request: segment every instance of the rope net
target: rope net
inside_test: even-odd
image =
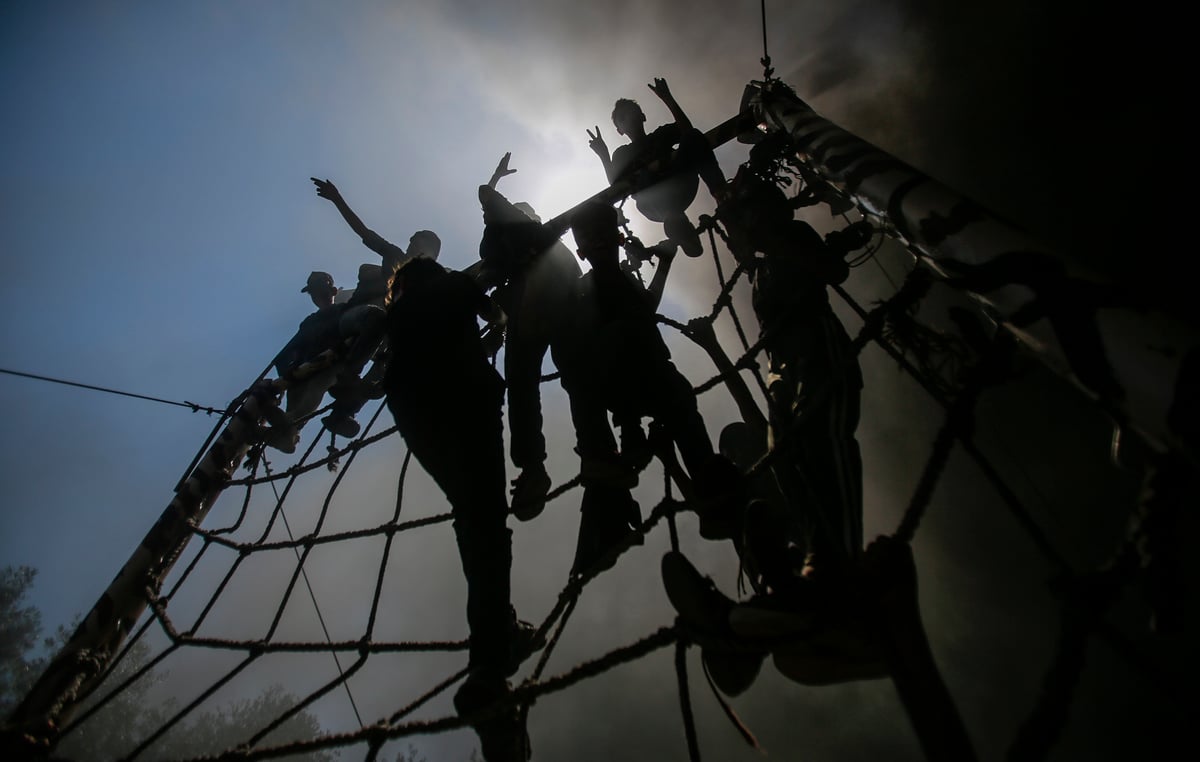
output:
[[[315,423],[304,428],[305,449],[291,456],[254,446],[182,551],[166,579],[143,586],[148,610],[106,668],[106,677],[60,730],[59,747],[82,746],[122,709],[122,695],[167,696],[159,677],[168,671],[174,686],[154,726],[126,740],[122,758],[270,759],[287,757],[389,759],[455,731],[461,745],[441,747],[465,759],[475,740],[449,700],[466,673],[465,586],[444,497],[411,457],[380,401],[365,410],[362,431],[351,440],[335,439]],[[1042,759],[1062,731],[1088,637],[1104,639],[1139,667],[1155,672],[1126,637],[1104,623],[1104,610],[1139,567],[1130,560],[1136,531],[1095,575],[1080,575],[973,437],[976,405],[989,389],[1020,376],[1000,328],[985,341],[945,323],[946,308],[967,305],[889,239],[885,223],[821,180],[794,152],[781,151],[772,178],[789,189],[791,202],[814,220],[822,210],[845,231],[870,234],[848,259],[853,271],[847,285],[876,297],[864,304],[837,286],[838,311],[852,338],[853,362],[900,369],[916,382],[906,388],[944,412],[930,439],[915,432],[904,449],[926,452],[909,491],[868,489],[867,528],[909,544],[917,538],[957,445],[1062,583],[1061,635],[1041,686],[1011,747],[1016,759]],[[751,744],[754,738],[718,693],[690,692],[688,648],[694,641],[660,591],[658,560],[671,548],[704,560],[729,590],[741,564],[727,544],[704,541],[672,475],[678,467],[657,457],[641,474],[636,496],[646,511],[636,534],[582,574],[569,573],[581,490],[569,427],[548,425],[566,415],[564,394],[551,375],[542,386],[553,485],[544,515],[529,524],[513,521],[513,603],[519,615],[535,624],[545,643],[517,672],[511,700],[523,708],[535,759],[547,725],[568,722],[575,702],[596,700],[589,687],[617,669],[642,691],[622,694],[608,722],[674,700],[676,722],[661,727],[663,749],[698,760],[729,717]],[[658,315],[680,365],[702,365],[718,337],[736,339],[734,352],[707,377],[691,379],[712,432],[714,418],[771,417],[764,347],[771,337],[748,315],[750,272],[733,260],[727,227],[709,216],[700,220],[712,266],[712,306],[688,322]],[[214,739],[210,748],[175,751],[169,741],[201,712],[255,695],[264,684],[280,684],[288,700],[239,736]],[[307,713],[321,718],[321,729],[297,736],[288,725]],[[751,467],[752,475],[789,456],[780,446]],[[675,670],[676,681],[635,678],[644,663],[654,664],[649,676]],[[691,274],[710,260],[685,260]],[[868,474],[880,451],[867,447]],[[925,307],[932,288],[937,307]]]

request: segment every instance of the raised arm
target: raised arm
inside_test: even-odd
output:
[[[312,181],[316,187],[318,196],[331,201],[336,207],[352,230],[360,237],[365,237],[371,232],[348,205],[333,182],[327,179],[323,180],[311,176]]]
[[[589,138],[589,148],[598,155],[602,163],[606,176],[611,183],[613,181],[612,172],[612,164],[610,152],[601,134],[600,127],[596,125],[594,135],[591,130],[586,130]]]
[[[311,177],[319,197],[328,199],[333,203],[352,230],[361,238],[364,244],[383,258],[385,269],[394,269],[402,262],[409,258],[403,249],[387,241],[366,226],[352,209],[348,205],[333,182]]]
[[[517,170],[509,168],[508,163],[511,157],[511,152],[506,152],[498,164],[487,184],[488,187],[495,189],[499,180],[503,177],[517,172]]]
[[[663,101],[670,111],[676,124],[682,129],[686,130],[692,127],[690,120],[686,114],[679,105],[670,91],[667,82],[661,78],[655,78],[653,82],[648,85],[649,89]]]

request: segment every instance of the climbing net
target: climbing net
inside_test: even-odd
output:
[[[466,674],[466,639],[443,636],[465,630],[461,572],[448,525],[452,518],[440,493],[414,462],[378,404],[354,440],[338,442],[309,425],[307,449],[288,460],[257,447],[210,511],[205,526],[190,526],[192,539],[168,578],[146,584],[148,612],[107,667],[107,678],[62,730],[63,741],[101,722],[120,696],[168,666],[190,684],[187,695],[155,728],[128,742],[127,759],[154,758],[156,746],[201,709],[269,680],[283,681],[294,702],[258,727],[205,752],[238,759],[263,759],[336,750],[371,760],[403,748],[408,739],[468,728],[447,703],[453,688]],[[913,541],[956,444],[969,457],[1051,566],[1073,581],[1098,577],[1077,574],[972,437],[975,403],[987,387],[1004,381],[1011,368],[1003,341],[979,347],[924,322],[920,305],[936,282],[925,269],[913,265],[892,292],[872,305],[860,304],[843,287],[834,288],[858,328],[852,332],[854,354],[875,346],[911,377],[946,413],[892,534],[903,542]],[[599,645],[590,620],[574,628],[595,650],[550,673],[581,601],[593,583],[665,548],[694,547],[685,501],[660,463],[644,471],[640,496],[662,484],[635,538],[612,551],[601,567],[565,577],[556,592],[544,596],[544,574],[533,592],[523,589],[521,567],[544,567],[540,559],[523,556],[522,533],[538,534],[537,524],[515,524],[513,598],[522,617],[544,610],[536,625],[546,644],[519,671],[511,699],[523,707],[535,738],[540,708],[549,697],[566,702],[593,678],[673,648],[680,718],[689,759],[700,760],[702,751],[688,678],[689,636],[668,607],[656,613],[660,622],[614,646]],[[1132,532],[1105,569],[1123,575],[1064,593],[1061,636],[1042,691],[1011,747],[1020,759],[1044,757],[1066,721],[1065,709],[1082,668],[1082,647],[1093,634],[1110,641],[1136,661],[1134,650],[1103,622],[1103,611],[1136,568],[1129,560],[1140,537]],[[749,378],[762,403],[766,398],[761,339],[738,312],[748,286],[747,270],[731,263],[721,224],[703,218],[718,290],[710,310],[686,324],[660,315],[661,324],[692,340],[721,321],[738,339],[731,367],[694,384],[701,398],[735,379]],[[342,729],[299,740],[281,739],[280,728],[304,711]],[[579,476],[558,483],[550,492],[544,521],[578,497]],[[794,163],[796,192],[840,200],[800,163]],[[862,212],[877,235],[850,264],[869,264],[883,245],[887,227]],[[572,542],[540,532],[547,556]],[[657,581],[657,566],[640,571],[649,586]],[[772,452],[755,468],[765,468],[782,453]],[[849,223],[849,210],[842,204],[840,218]]]

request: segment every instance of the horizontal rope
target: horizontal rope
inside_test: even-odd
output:
[[[133,398],[175,406],[187,408],[194,412],[202,411],[208,414],[222,414],[226,410],[200,405],[187,401],[182,402],[94,385],[3,368],[0,368],[0,373],[35,380]]]

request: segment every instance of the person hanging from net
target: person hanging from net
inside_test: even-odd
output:
[[[938,265],[950,274],[946,282],[952,286],[983,294],[1008,286],[1020,285],[1032,292],[1032,298],[1006,316],[1006,320],[1018,327],[1025,327],[1044,319],[1049,323],[1072,371],[1079,380],[1106,402],[1119,404],[1125,397],[1125,391],[1117,379],[1106,349],[1097,319],[1098,309],[1128,307],[1143,309],[1147,304],[1120,284],[1095,283],[1071,276],[1061,262],[1045,254],[1025,251],[1009,251],[976,265],[947,258],[938,259]]]
[[[503,383],[488,359],[500,345],[493,341],[506,316],[467,274],[446,270],[430,259],[413,258],[396,271],[387,318],[387,333],[392,355],[404,361],[389,363],[384,380],[387,404],[410,451],[447,496],[452,509],[454,530],[468,589],[469,675],[454,697],[455,708],[463,718],[472,718],[487,761],[524,760],[524,735],[515,705],[497,707],[509,691],[508,676],[515,672],[521,660],[534,649],[534,627],[517,619],[510,601],[511,534],[506,525],[507,508],[502,420]],[[481,339],[476,318],[488,320],[489,330]]]
[[[594,134],[588,129],[589,147],[599,156],[610,184],[629,179],[646,170],[652,162],[665,161],[667,166],[660,168],[664,179],[632,194],[638,209],[648,219],[663,224],[666,235],[689,256],[696,257],[704,252],[698,232],[685,213],[697,194],[698,179],[703,179],[713,197],[719,199],[724,193],[725,179],[703,134],[692,125],[688,117],[676,101],[664,79],[656,78],[648,87],[670,110],[675,121],[647,133],[645,127],[646,116],[635,100],[623,99],[616,101],[612,114],[612,121],[618,133],[628,137],[630,142],[610,153],[597,124]]]
[[[547,457],[540,394],[542,363],[549,348],[561,342],[561,329],[567,317],[571,289],[581,273],[574,257],[555,235],[548,233],[532,208],[523,202],[512,203],[496,189],[500,179],[517,171],[509,167],[510,153],[504,154],[487,184],[479,186],[478,193],[485,226],[479,249],[480,263],[469,269],[484,290],[495,288],[493,297],[509,317],[506,327],[504,370],[507,389],[511,460],[520,471],[512,486],[512,511],[519,520],[530,521],[543,511],[551,482],[544,463]]]
[[[728,696],[739,696],[753,684],[768,653],[780,674],[802,685],[820,686],[891,677],[927,758],[939,762],[968,762],[977,758],[968,733],[937,666],[920,615],[916,566],[908,543],[885,535],[874,540],[855,564],[844,601],[817,609],[791,591],[769,592],[739,603],[725,596],[677,550],[664,555],[661,567],[664,587],[688,639],[700,646],[704,668],[719,691]]]
[[[289,453],[294,452],[300,438],[297,424],[317,410],[326,392],[333,394],[337,386],[348,387],[356,381],[366,363],[374,353],[384,328],[385,310],[372,304],[337,303],[338,290],[331,275],[325,272],[313,271],[301,291],[307,293],[317,309],[301,322],[295,335],[274,358],[273,364],[280,377],[293,376],[287,389],[285,412],[268,413],[269,427],[262,432],[266,445]],[[352,412],[334,410],[321,421],[327,429],[344,436],[353,436],[359,429]],[[295,378],[297,368],[331,350],[338,356],[336,360],[301,378]]]
[[[391,243],[366,226],[349,206],[333,182],[312,177],[318,196],[332,202],[350,227],[362,240],[365,246],[381,256],[382,264],[364,263],[359,266],[356,287],[340,295],[351,310],[370,305],[382,310],[388,307],[390,283],[399,267],[411,258],[420,257],[436,260],[440,252],[441,241],[433,231],[419,230],[411,236],[407,251]],[[354,417],[369,399],[377,399],[382,396],[382,381],[390,355],[382,323],[372,335],[375,342],[371,367],[364,376],[344,374],[329,392],[335,397],[330,416],[340,427],[334,432],[348,437],[356,435],[359,427]]]
[[[780,188],[746,165],[739,169],[717,214],[728,230],[730,247],[738,261],[751,268],[752,300],[768,362],[769,414],[769,447],[786,449],[786,456],[776,461],[775,471],[790,508],[781,514],[775,501],[753,503],[746,512],[746,544],[755,568],[771,578],[764,583],[777,589],[823,578],[834,582],[862,553],[862,461],[855,435],[863,379],[847,333],[830,306],[827,288],[846,279],[849,270],[840,250],[830,247],[808,223],[794,218],[792,206]]]
[[[612,411],[615,417],[626,419],[648,416],[664,434],[669,447],[678,447],[686,472],[703,536],[710,539],[731,538],[735,525],[729,517],[740,509],[742,478],[730,461],[715,453],[697,406],[693,387],[674,365],[657,326],[653,306],[657,301],[619,267],[620,236],[617,210],[603,203],[589,202],[580,208],[570,223],[580,257],[591,265],[591,271],[580,279],[576,290],[572,338],[560,364],[564,386],[572,396],[572,403]],[[576,420],[577,434],[582,441],[590,436],[587,431],[579,432],[581,420]],[[595,426],[607,425],[607,416],[598,416]]]

